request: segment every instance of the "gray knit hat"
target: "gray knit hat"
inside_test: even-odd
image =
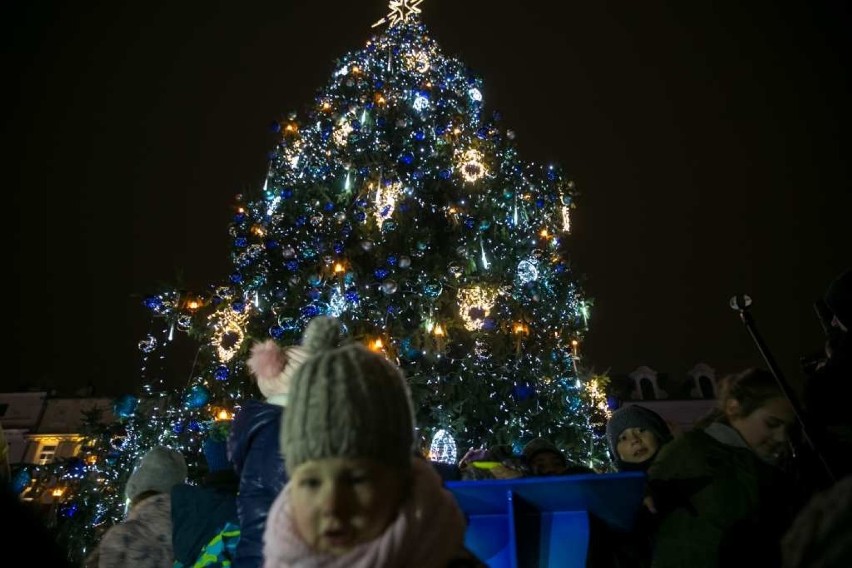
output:
[[[650,431],[657,437],[660,447],[672,439],[670,428],[659,414],[645,407],[638,405],[623,406],[614,412],[607,424],[606,432],[612,454],[617,459],[617,448],[618,438],[625,429],[639,427]]]
[[[155,446],[144,455],[128,479],[125,489],[125,496],[132,501],[139,495],[148,491],[155,491],[161,493],[168,493],[174,485],[184,482],[188,474],[186,462],[184,456],[179,452],[164,446]]]
[[[336,318],[321,316],[310,321],[301,344],[309,355],[292,376],[289,405],[285,412],[281,434],[281,448],[287,470],[291,474],[301,464],[309,460],[333,457],[370,458],[392,466],[407,468],[414,454],[414,416],[408,386],[400,369],[385,357],[356,342],[342,342],[340,323]]]

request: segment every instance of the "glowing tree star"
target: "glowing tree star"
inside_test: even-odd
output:
[[[390,0],[389,5],[390,13],[386,16],[375,23],[372,27],[377,27],[387,22],[389,27],[393,27],[400,23],[405,23],[415,16],[421,13],[419,6],[423,0]]]

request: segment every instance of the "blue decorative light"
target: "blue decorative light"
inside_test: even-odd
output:
[[[214,377],[216,380],[223,381],[227,380],[230,376],[230,371],[227,366],[221,365],[215,369],[214,373]]]

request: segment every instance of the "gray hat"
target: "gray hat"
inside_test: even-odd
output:
[[[341,341],[340,322],[334,318],[323,316],[312,319],[306,330],[301,344],[310,356],[298,367],[292,378],[288,408],[285,412],[281,434],[281,447],[287,469],[290,474],[301,464],[309,460],[335,457],[368,458],[405,469],[409,467],[414,451],[414,416],[408,386],[400,369],[381,354],[375,353],[358,343]]]
[[[188,473],[185,458],[181,453],[164,446],[155,446],[144,455],[128,479],[125,489],[126,497],[132,501],[140,494],[150,491],[161,493],[169,492],[174,485],[184,482]]]
[[[657,437],[660,447],[672,439],[670,428],[659,414],[645,407],[638,405],[623,406],[614,412],[607,424],[606,431],[613,457],[618,458],[617,448],[618,438],[625,429],[638,427],[651,431]]]

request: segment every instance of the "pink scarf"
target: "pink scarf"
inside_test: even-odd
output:
[[[312,550],[297,533],[293,519],[289,500],[290,484],[286,485],[271,507],[264,534],[264,568],[442,568],[462,551],[466,521],[452,494],[443,488],[441,479],[427,461],[415,457],[412,462],[413,485],[412,494],[403,504],[397,517],[381,535],[372,541],[362,544],[342,556],[335,556],[320,554]]]

